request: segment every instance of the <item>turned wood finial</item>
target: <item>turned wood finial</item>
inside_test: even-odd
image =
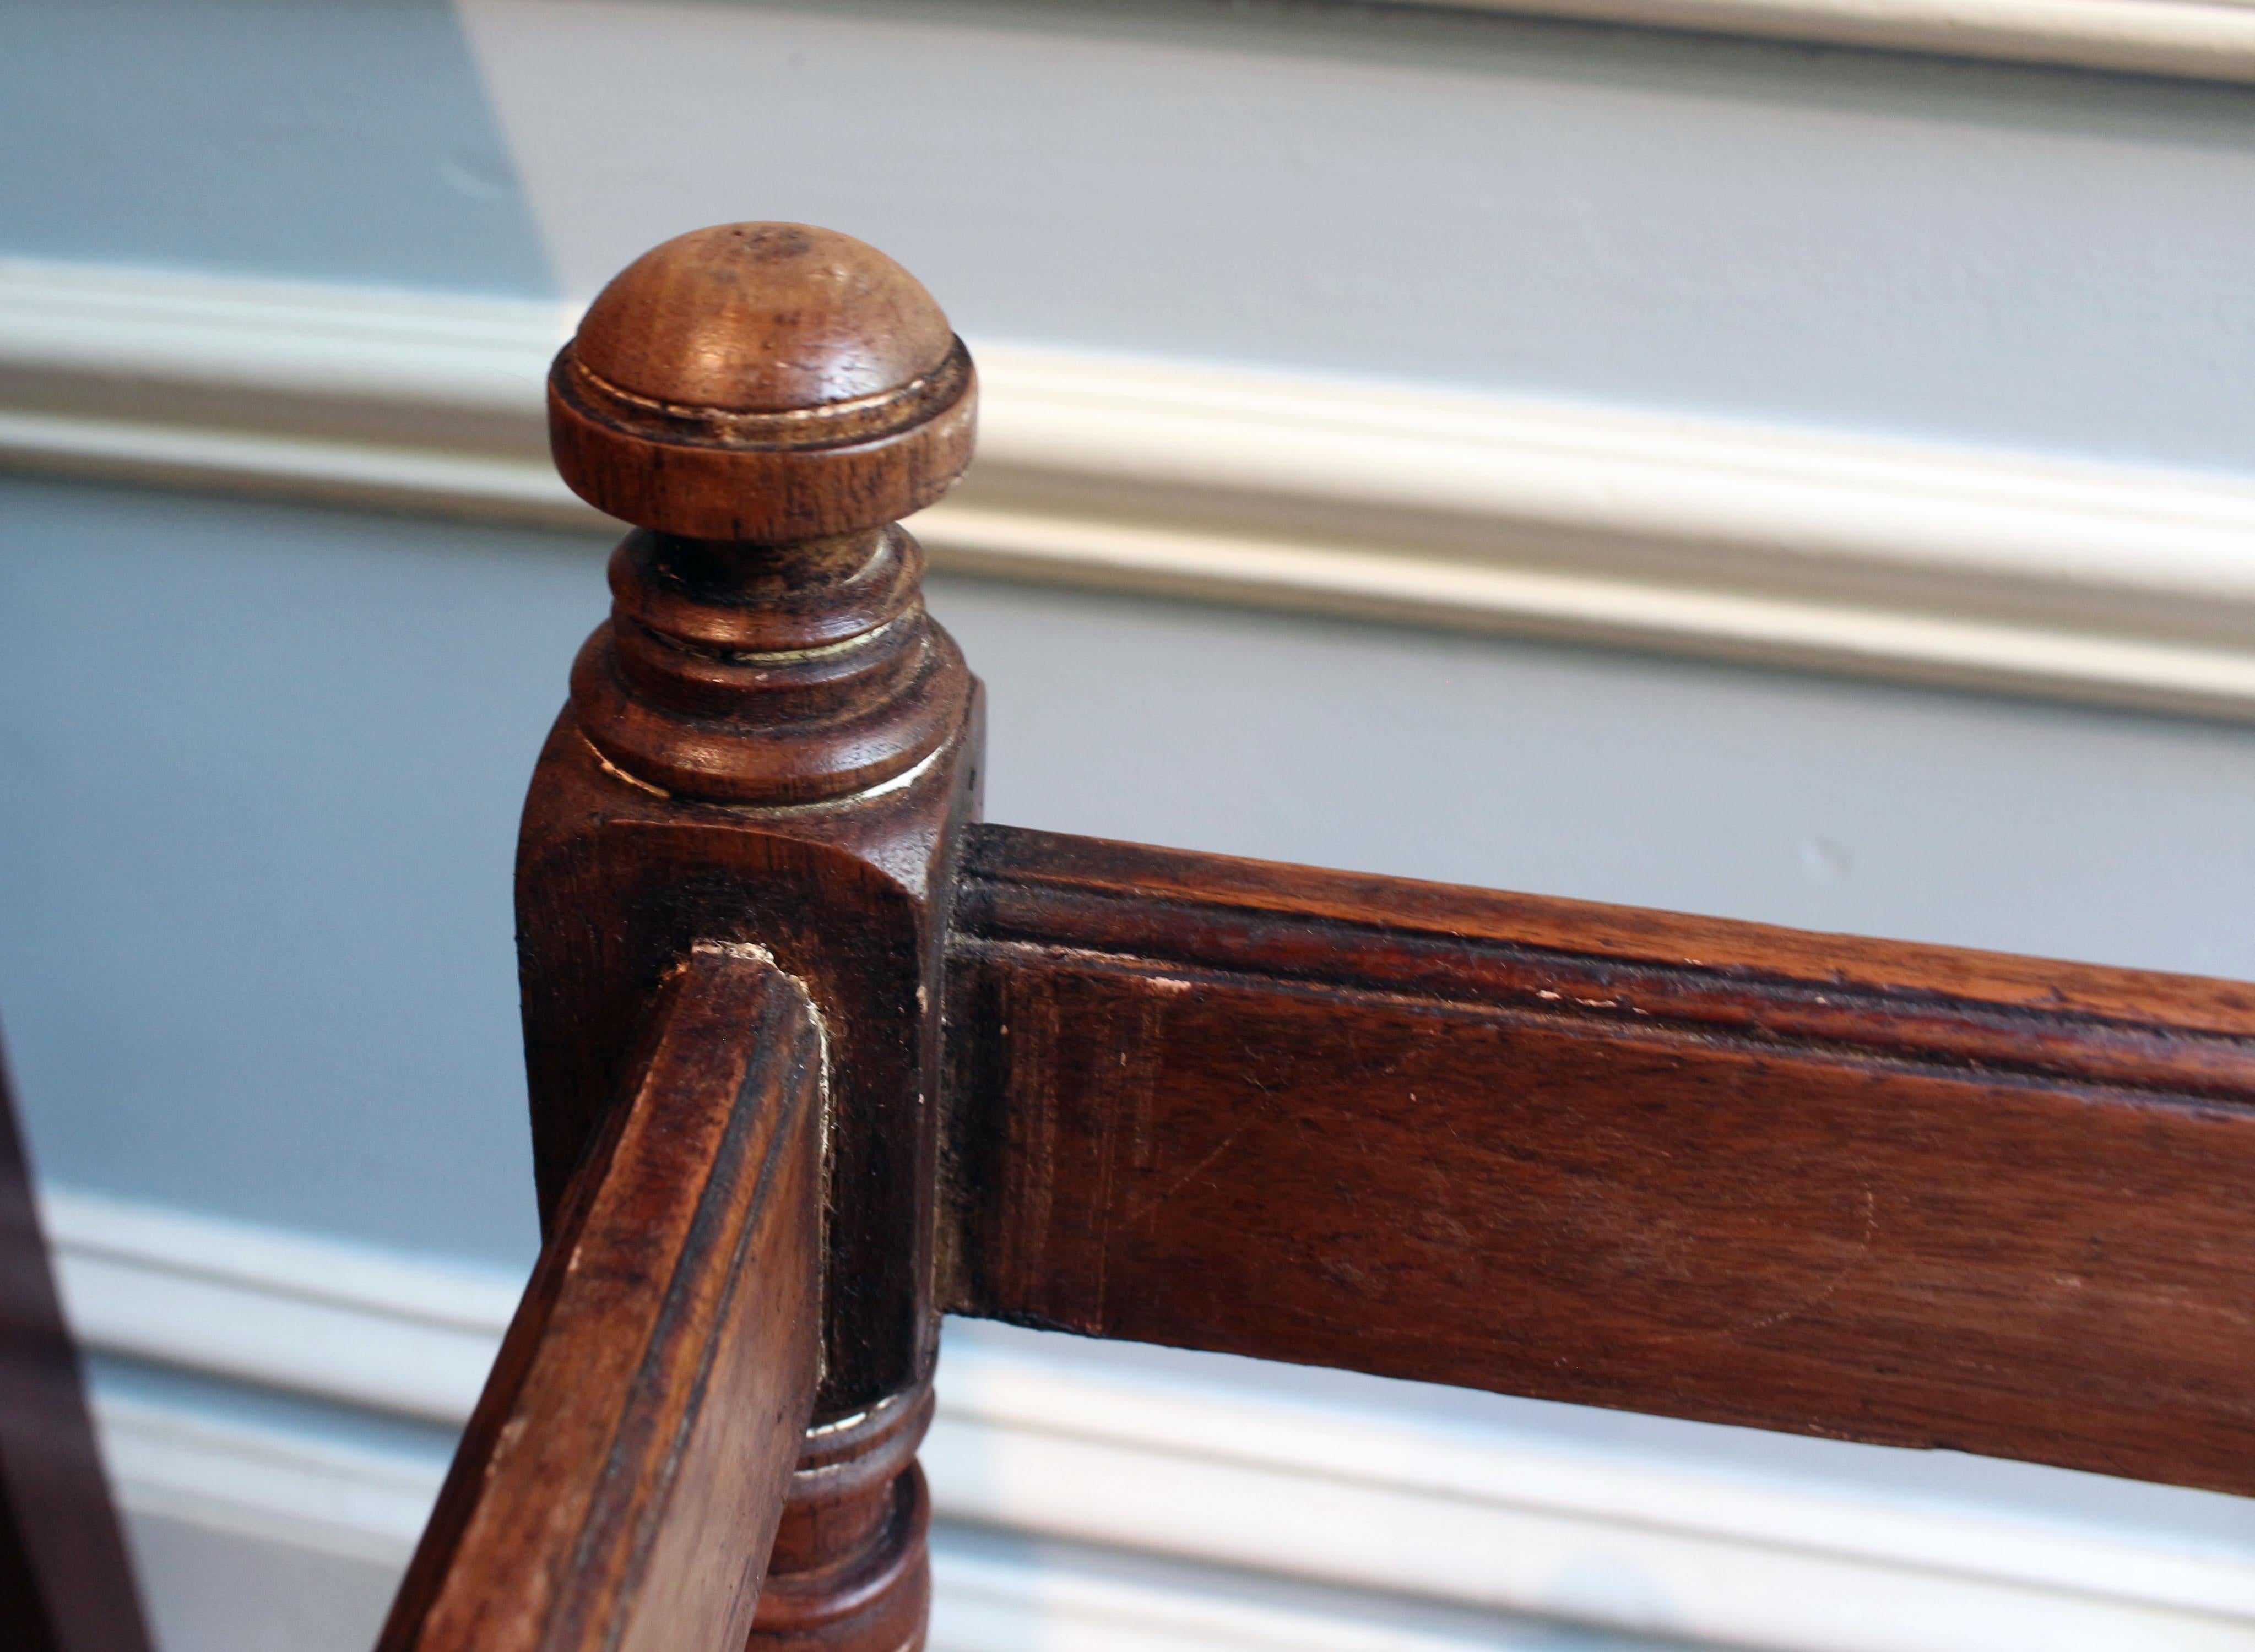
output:
[[[923,614],[920,548],[893,522],[941,497],[970,461],[977,390],[970,357],[924,287],[881,252],[839,233],[787,222],[718,226],[675,238],[641,257],[605,288],[553,366],[549,391],[552,452],[565,480],[596,507],[638,526],[613,560],[614,621],[592,638],[573,675],[573,707],[582,732],[607,761],[631,779],[685,798],[734,803],[796,803],[839,797],[897,779],[938,751],[961,723],[972,682],[952,642]]]
[[[838,232],[785,222],[717,226],[674,238],[641,256],[601,293],[553,367],[549,397],[553,456],[567,484],[598,508],[648,529],[698,538],[778,542],[844,534],[886,524],[935,501],[958,480],[972,456],[976,396],[973,364],[935,301],[909,273],[876,249]]]
[[[553,1228],[571,1178],[632,1074],[626,1062],[651,996],[683,955],[712,940],[757,944],[805,991],[825,1027],[822,1363],[810,1428],[776,1527],[748,1652],[912,1652],[923,1644],[929,1502],[912,1456],[931,1412],[945,934],[956,866],[979,802],[982,721],[976,681],[922,602],[922,551],[896,520],[938,499],[970,459],[976,393],[971,360],[929,294],[899,267],[859,241],[798,224],[747,224],[699,230],[634,262],[596,300],[551,375],[551,443],[560,472],[581,497],[635,525],[610,564],[614,612],[583,648],[527,804],[518,868],[528,1058],[544,1220]]]

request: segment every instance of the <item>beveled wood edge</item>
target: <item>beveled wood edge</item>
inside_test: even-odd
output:
[[[2248,1256],[2218,1182],[2255,1126],[2255,1038],[2202,1025],[2217,1010],[2244,1027],[2237,984],[1866,942],[982,826],[969,843],[950,950],[949,1311],[1033,1326],[1774,1429],[1959,1449],[2243,1493],[2242,1418],[2214,1384],[2232,1337],[2202,1314],[2238,1320],[2229,1276]],[[1763,1186],[1791,1190],[1859,1140],[1858,1177],[1897,1176],[1888,1236],[1909,1270],[1937,1270],[1932,1300],[1842,1292],[1839,1323],[1766,1351],[1777,1394],[1694,1398],[1666,1366],[1682,1335],[1631,1306],[1601,1360],[1562,1334],[1557,1371],[1506,1331],[1493,1354],[1410,1327],[1465,1322],[1461,1299],[1437,1321],[1420,1320],[1418,1274],[1369,1255],[1377,1210],[1419,1208],[1406,1185],[1333,1208],[1324,1202],[1370,1181],[1352,1138],[1450,1095],[1466,1110],[1380,1152],[1418,1161],[1425,1141],[1486,1142],[1486,1178],[1456,1189],[1501,1205],[1555,1173],[1598,1178],[1558,1220],[1562,1237],[1602,1185],[1633,1206],[1700,1163],[1707,1130],[1738,1129],[1795,1144]],[[1952,1396],[1948,1358],[1877,1362],[1895,1418],[1852,1386],[1886,1338],[1924,1324],[1944,1341],[1986,1292],[2029,1306],[1998,1343],[2027,1415]],[[1843,1236],[1783,1222],[1758,1242],[1743,1227],[1756,1206],[1725,1201],[1685,1229],[1708,1254],[1686,1302],[1713,1300],[1727,1321],[1743,1279],[1831,1266]],[[1411,1026],[1497,1035],[1526,1067],[1494,1101],[1528,1128],[1520,1150],[1479,1129],[1489,1089],[1445,1077],[1400,1041]],[[1262,1238],[1226,1275],[1229,1310],[1198,1299],[1198,1251],[1138,1225],[1138,1177],[1212,1247],[1233,1220]],[[2048,1400],[2042,1373],[2076,1376],[2076,1354],[2041,1330],[2052,1294],[2088,1282],[2111,1317],[2090,1327],[2096,1347],[2117,1347]],[[1433,1275],[1433,1313],[1460,1265],[1536,1266],[1545,1217],[1527,1210]],[[1360,1101],[1334,1092],[1313,1112],[1294,1106],[1285,1050],[1315,1044],[1368,1087]],[[2158,1281],[2188,1346],[2175,1363],[2135,1354],[2173,1345],[2122,1338],[2160,1311],[2139,1280]],[[1378,1267],[1399,1298],[1373,1326],[1331,1284]],[[1984,1228],[1934,1221],[1954,1200],[1978,1212],[1992,1192],[2001,1250],[1960,1252]],[[2132,1428],[2109,1386],[2167,1371],[2146,1424]],[[1282,1160],[1215,1172],[1216,1157],[1258,1125]],[[1592,1147],[1559,1153],[1528,1107],[1589,1123]],[[1612,918],[1635,931],[1619,963],[1584,944]],[[1734,1081],[1795,1102],[1763,1124],[1767,1101],[1735,1103]],[[1689,1197],[1654,1231],[1674,1233],[1703,1206]],[[1265,1077],[1240,1070],[1264,1048],[1280,1052]],[[1087,1018],[1067,1038],[1057,997]],[[1647,1368],[1623,1351],[1657,1336]],[[1621,1060],[1610,1087],[1592,1064]]]
[[[1605,962],[1715,972],[1753,984],[1832,986],[2143,1026],[2163,1020],[2174,1031],[2255,1040],[2255,984],[2209,977],[1826,932],[1125,843],[983,823],[970,829],[959,898],[958,938],[1009,939],[994,920],[994,893],[1006,888],[1113,903],[1131,913],[1141,903],[1204,906],[1250,917],[1320,920],[1375,933],[1483,942]]]
[[[678,1621],[730,1623],[713,1645],[742,1643],[818,1380],[823,1027],[806,996],[755,947],[702,945],[671,976],[647,1020],[636,1079],[591,1148],[520,1304],[379,1642],[381,1652],[525,1652],[663,1648]],[[763,1377],[776,1401],[763,1416],[725,1417],[709,1384],[716,1360]],[[720,1509],[689,1510],[697,1526],[670,1521],[676,1496],[719,1496]],[[601,1404],[601,1353],[630,1345]]]

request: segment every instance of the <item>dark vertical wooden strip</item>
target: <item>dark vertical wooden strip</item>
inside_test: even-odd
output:
[[[8,1083],[4,1054],[0,1054],[0,1643],[16,1652],[146,1652],[149,1643],[119,1523],[100,1460],[76,1354],[67,1333]]]
[[[2255,995],[2238,984],[1794,932],[982,828],[974,834],[950,960],[952,1308],[1071,1330],[1726,1422],[2016,1457],[2221,1489],[2255,1493]],[[1149,1068],[1149,1102],[1123,1072]]]
[[[793,983],[749,948],[701,946],[669,981],[654,1015],[645,1059],[568,1193],[383,1635],[389,1652],[735,1652],[743,1645],[814,1396],[818,1360],[823,1033],[812,1008]]]

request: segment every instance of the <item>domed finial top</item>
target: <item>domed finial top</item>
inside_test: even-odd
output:
[[[925,289],[899,264],[864,242],[838,232],[792,222],[720,225],[676,237],[643,255],[610,283],[588,310],[579,332],[575,355],[581,368],[630,395],[684,408],[741,413],[788,412],[882,395],[933,374],[946,360],[954,342],[946,318]]]
[[[968,354],[922,284],[884,255],[845,234],[789,222],[719,226],[682,235],[645,254],[604,289],[556,361],[550,381],[551,447],[564,480],[597,508],[646,528],[694,538],[771,544],[875,528],[931,504],[950,488],[971,459],[976,408],[976,379]]]

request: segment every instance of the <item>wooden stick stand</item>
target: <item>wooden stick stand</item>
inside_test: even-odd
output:
[[[708,229],[657,248],[611,284],[557,364],[550,391],[556,458],[567,481],[598,507],[636,525],[612,562],[615,614],[584,648],[527,802],[519,864],[520,936],[537,1172],[546,1222],[629,1070],[636,1024],[669,967],[700,941],[757,947],[800,984],[821,1016],[829,1038],[821,1378],[752,1634],[753,1647],[898,1652],[923,1642],[926,1504],[913,1452],[930,1414],[942,913],[965,827],[976,817],[981,732],[978,685],[921,602],[922,551],[893,522],[940,496],[969,460],[976,389],[969,359],[928,294],[889,259],[848,237],[795,225]]]
[[[895,522],[941,495],[969,459],[975,389],[970,360],[922,288],[868,247],[796,225],[703,230],[649,254],[601,296],[551,382],[557,461],[581,495],[636,526],[613,561],[614,615],[585,648],[527,802],[517,897],[537,1170],[548,1242],[385,1635],[390,1652],[912,1652],[924,1638],[927,1501],[917,1465],[941,1310],[1110,1337],[1823,1436],[1960,1449],[2239,1493],[2255,1492],[2255,992],[2243,986],[1228,859],[979,823],[980,690],[920,599],[921,552]]]

